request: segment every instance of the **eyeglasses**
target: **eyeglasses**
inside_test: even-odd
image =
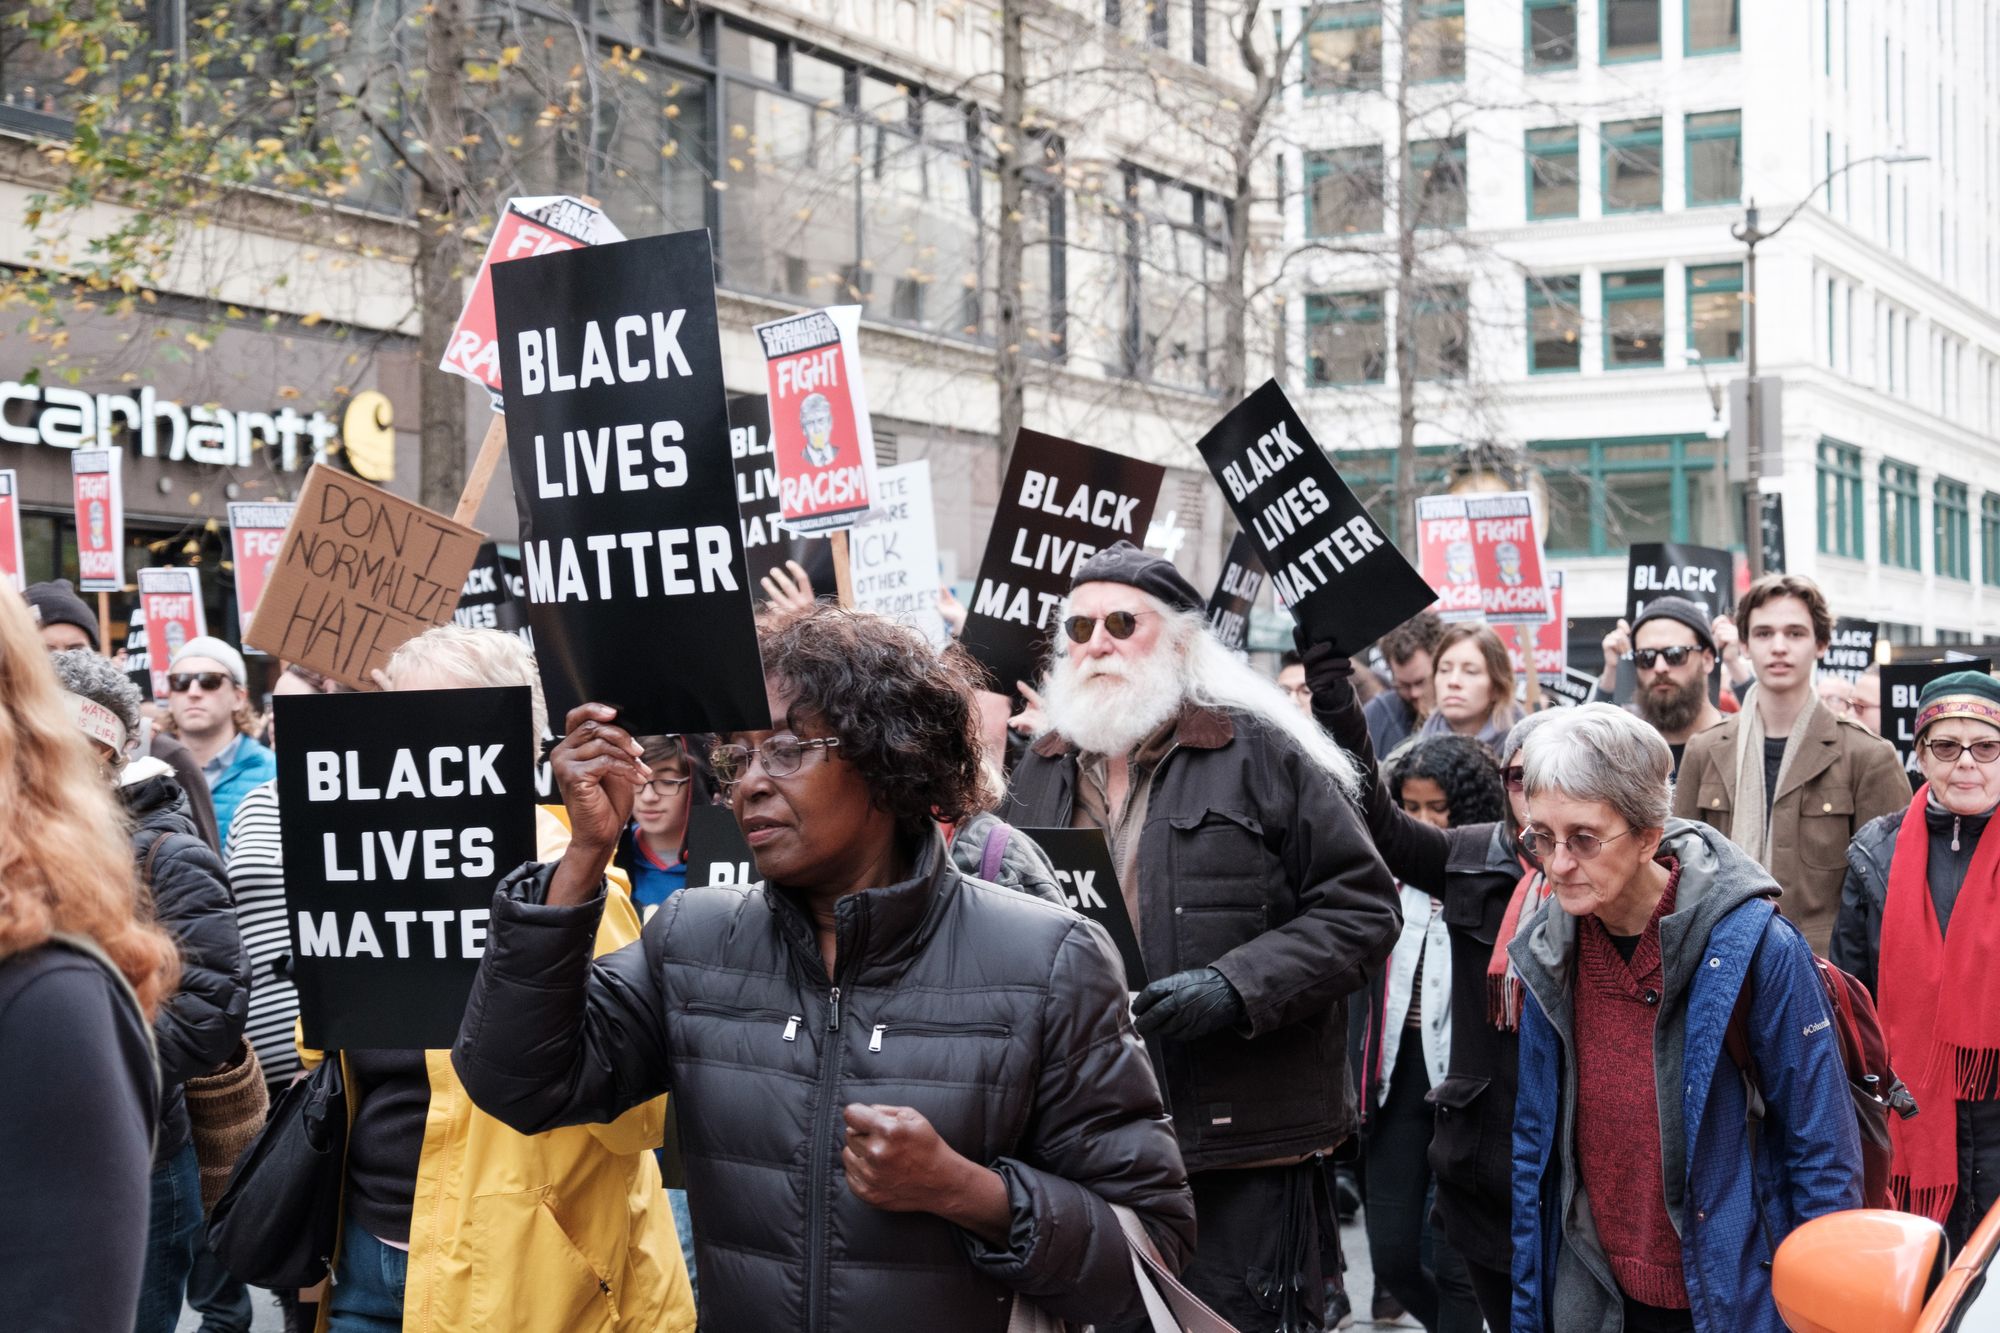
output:
[[[1641,670],[1652,670],[1663,657],[1670,668],[1679,668],[1701,649],[1693,645],[1676,645],[1664,648],[1636,649],[1632,654],[1635,662]]]
[[[1139,616],[1157,613],[1148,611],[1121,611],[1112,612],[1102,617],[1075,615],[1069,617],[1063,622],[1065,631],[1073,642],[1080,644],[1089,642],[1100,619],[1113,639],[1122,640],[1129,638],[1136,630]]]
[[[1545,862],[1557,848],[1566,847],[1577,861],[1588,861],[1596,858],[1604,846],[1637,831],[1629,827],[1624,833],[1601,839],[1589,833],[1576,833],[1565,839],[1557,839],[1550,835],[1533,829],[1524,830],[1519,836],[1518,842],[1523,851],[1538,861]]]
[[[1941,738],[1922,742],[1934,759],[1946,764],[1954,764],[1969,750],[1976,763],[1983,765],[1992,763],[2000,757],[2000,739],[1988,739],[1977,741],[1968,745],[1955,740]]]
[[[1514,792],[1520,792],[1524,790],[1524,766],[1519,764],[1506,766],[1502,771],[1503,781],[1507,790]]]
[[[807,751],[818,749],[832,750],[841,744],[837,738],[819,738],[803,740],[791,735],[776,735],[766,739],[755,748],[754,755],[760,760],[767,775],[773,778],[786,777],[798,772]],[[710,753],[710,762],[718,781],[725,787],[733,786],[746,778],[753,751],[740,743],[715,746]]]
[[[655,796],[675,796],[692,780],[688,777],[670,777],[662,776],[653,778],[644,784],[644,790]]]
[[[168,685],[171,693],[184,693],[198,683],[204,691],[213,692],[221,690],[226,683],[233,683],[233,679],[224,672],[200,672],[196,673],[172,673],[168,675]]]

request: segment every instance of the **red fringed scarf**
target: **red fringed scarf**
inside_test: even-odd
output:
[[[1501,1031],[1517,1031],[1524,997],[1524,983],[1512,966],[1507,949],[1518,932],[1531,899],[1537,906],[1546,894],[1540,870],[1529,866],[1523,859],[1524,874],[1511,895],[1496,935],[1496,942],[1486,970],[1488,1021]]]
[[[1879,1010],[1888,1043],[1924,1113],[1910,1119],[1889,1118],[1893,1155],[1889,1189],[1898,1207],[1943,1223],[1948,1218],[1958,1186],[1955,1101],[1986,1095],[2000,1066],[2000,966],[2000,914],[1994,899],[2000,888],[2000,829],[1981,837],[1953,912],[1949,937],[1941,932],[1927,880],[1929,832],[1925,816],[1929,785],[1917,791],[1899,832],[1890,865],[1881,932],[1878,971]]]

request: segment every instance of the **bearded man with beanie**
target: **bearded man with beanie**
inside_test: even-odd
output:
[[[1161,1083],[1190,1175],[1200,1235],[1182,1280],[1237,1327],[1319,1327],[1319,1161],[1356,1129],[1355,1097],[1346,1055],[1346,1002],[1386,960],[1401,930],[1398,894],[1354,806],[1359,768],[1282,690],[1225,649],[1205,628],[1205,600],[1170,563],[1120,541],[1078,569],[1059,623],[1063,628],[1042,692],[1049,727],[1020,758],[1005,819],[1017,827],[1089,827],[1104,830],[1149,976],[1132,1009]]]

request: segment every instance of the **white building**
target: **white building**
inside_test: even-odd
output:
[[[1436,226],[1419,232],[1428,297],[1419,310],[1420,351],[1450,378],[1421,385],[1419,441],[1441,461],[1460,442],[1487,439],[1527,446],[1550,495],[1549,552],[1568,575],[1578,665],[1594,666],[1598,627],[1621,606],[1625,547],[1634,540],[1742,545],[1717,483],[1717,397],[1743,372],[1743,247],[1730,233],[1754,198],[1767,231],[1802,204],[1788,227],[1758,247],[1759,373],[1783,379],[1781,457],[1765,461],[1785,500],[1788,569],[1817,577],[1840,613],[1879,620],[1903,643],[2000,639],[2000,97],[2000,7],[1977,0],[1524,0],[1410,4],[1412,162],[1428,173]],[[1390,482],[1396,438],[1392,262],[1336,250],[1395,248],[1395,215],[1365,182],[1381,169],[1395,198],[1398,71],[1404,66],[1402,0],[1357,0],[1289,9],[1287,31],[1314,14],[1288,101],[1289,362],[1316,431],[1367,495]],[[1926,159],[1896,166],[1869,160],[1885,153]]]

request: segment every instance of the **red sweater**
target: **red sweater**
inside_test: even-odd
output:
[[[1682,1247],[1666,1209],[1654,1061],[1654,1032],[1663,985],[1659,922],[1674,910],[1679,864],[1668,857],[1669,882],[1628,964],[1597,917],[1586,917],[1579,925],[1574,1025],[1577,1066],[1576,1147],[1580,1177],[1613,1274],[1625,1294],[1650,1306],[1680,1309],[1690,1307],[1682,1270]]]

